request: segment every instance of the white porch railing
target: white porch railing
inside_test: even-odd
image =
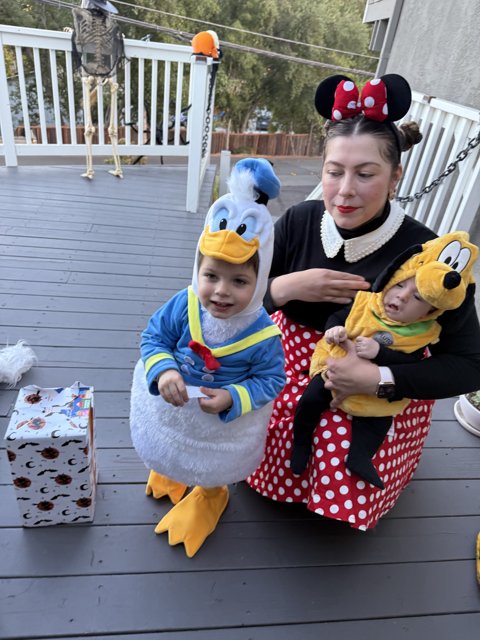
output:
[[[419,125],[424,137],[421,143],[403,155],[404,173],[398,189],[398,196],[412,195],[420,191],[440,175],[456,158],[458,153],[467,147],[468,141],[476,137],[480,129],[480,111],[447,101],[434,98],[430,99],[419,92],[413,92],[412,106],[404,121],[415,120]],[[456,169],[429,193],[414,201],[402,205],[408,214],[427,225],[440,235],[455,230],[470,230],[480,207],[480,145],[478,145],[458,164]],[[307,199],[321,199],[321,183],[317,188],[308,195]]]
[[[398,196],[407,196],[420,191],[438,177],[467,145],[469,140],[477,136],[480,129],[480,111],[451,102],[425,96],[414,91],[411,110],[405,119],[417,121],[424,136],[422,142],[404,155],[404,175],[398,189]],[[480,206],[480,181],[479,177],[480,161],[480,144],[470,152],[463,161],[459,162],[456,169],[429,193],[414,201],[405,205],[407,213],[425,224],[440,235],[455,230],[470,230]]]
[[[211,58],[191,55],[191,46],[147,42],[125,39],[126,64],[118,73],[119,92],[118,99],[119,152],[121,156],[182,156],[187,159],[188,171],[186,201],[186,210],[194,212],[198,209],[199,192],[210,155],[211,129],[205,126],[210,77],[213,67]],[[4,156],[6,166],[17,166],[19,156],[86,156],[82,86],[81,77],[73,72],[70,33],[0,25],[0,156]],[[109,90],[99,86],[96,91],[96,133],[92,146],[93,156],[109,156],[113,153],[106,132],[108,126]],[[182,128],[181,113],[188,108],[186,129]],[[213,94],[211,108],[213,114]]]

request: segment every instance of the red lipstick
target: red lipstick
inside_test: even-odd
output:
[[[337,208],[340,213],[345,214],[352,213],[352,212],[357,210],[358,208],[359,207],[345,206],[337,205]]]

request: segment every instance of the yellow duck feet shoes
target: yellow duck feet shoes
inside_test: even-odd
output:
[[[229,496],[228,487],[205,488],[197,486],[182,500],[176,505],[164,516],[155,529],[155,533],[159,534],[168,531],[168,541],[171,546],[184,542],[186,554],[190,558],[194,556],[206,539],[215,529],[220,518],[228,503]]]
[[[164,496],[168,495],[171,501],[175,505],[180,501],[184,495],[187,489],[187,485],[173,480],[152,470],[149,475],[145,492],[147,496],[153,495],[156,500]]]

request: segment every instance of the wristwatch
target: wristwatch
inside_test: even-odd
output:
[[[376,394],[377,397],[383,399],[392,399],[395,395],[395,383],[393,375],[389,367],[379,366],[380,377],[380,381],[378,384]]]

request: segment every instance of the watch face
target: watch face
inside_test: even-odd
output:
[[[392,383],[379,383],[377,390],[377,394],[376,394],[378,398],[386,399],[390,399],[394,397],[395,393],[395,385]]]

